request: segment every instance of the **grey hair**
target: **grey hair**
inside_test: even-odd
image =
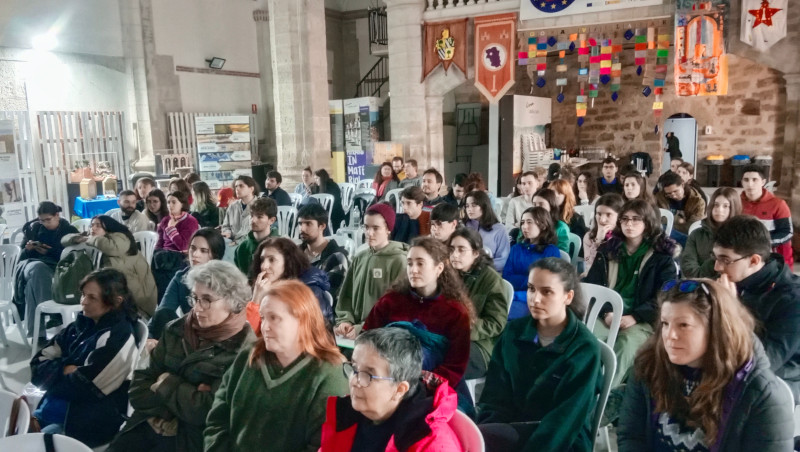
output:
[[[207,286],[212,292],[223,297],[233,313],[238,313],[243,310],[252,297],[252,292],[245,276],[235,265],[229,262],[220,260],[212,260],[206,263],[191,268],[184,278],[184,282],[190,289],[197,283],[201,283]]]
[[[423,354],[420,342],[412,333],[405,329],[396,327],[386,327],[368,330],[359,335],[355,341],[355,345],[367,345],[371,347],[384,359],[389,363],[390,375],[396,382],[408,381],[414,389],[421,375],[422,369]]]

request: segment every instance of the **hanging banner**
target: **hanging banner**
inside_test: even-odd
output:
[[[515,73],[516,65],[512,63],[516,50],[516,13],[511,13],[488,16],[475,17],[474,21],[475,25],[475,86],[491,103],[495,103],[515,84]]]
[[[6,224],[8,229],[13,230],[21,227],[26,223],[26,218],[23,203],[23,195],[21,191],[21,183],[19,175],[19,168],[14,137],[14,120],[0,120],[0,224]]]
[[[664,0],[520,0],[520,20],[525,20],[568,15],[594,13],[594,14],[611,10],[656,5],[662,4]]]
[[[252,176],[252,162],[250,144],[250,117],[244,116],[195,116],[196,137],[200,177],[214,190],[231,185],[233,180],[240,175]]]
[[[467,28],[468,18],[443,22],[427,22],[423,23],[422,38],[423,66],[422,81],[441,63],[446,73],[451,64],[455,64],[466,77]]]
[[[675,38],[674,80],[677,96],[697,96],[726,95],[728,80],[728,63],[724,45],[724,5],[718,4],[706,9],[702,9],[694,11],[678,11],[676,15]]]
[[[740,29],[740,40],[760,51],[766,51],[773,45],[785,37],[787,33],[788,0],[742,0],[741,24]]]

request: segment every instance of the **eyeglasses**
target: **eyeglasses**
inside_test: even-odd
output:
[[[662,292],[666,292],[672,289],[677,287],[678,291],[682,293],[690,293],[695,292],[698,288],[702,289],[704,293],[708,296],[710,296],[709,290],[703,282],[695,280],[676,280],[678,279],[665,282],[662,287]]]
[[[626,223],[635,224],[641,223],[644,221],[643,218],[639,217],[620,217],[619,222],[620,220],[620,224],[628,224]]]
[[[373,380],[395,381],[395,379],[390,377],[384,377],[374,376],[365,371],[358,371],[352,362],[346,362],[342,364],[343,368],[343,374],[348,380],[354,376],[356,376],[356,381],[360,387],[367,388]]]
[[[200,306],[202,309],[206,309],[210,308],[211,304],[217,301],[221,300],[221,298],[214,300],[199,298],[195,294],[191,294],[186,297],[187,303],[192,307],[196,306]]]
[[[743,256],[739,258],[732,260],[730,260],[713,255],[714,260],[718,263],[723,267],[726,267],[734,263],[743,260],[750,256]]]

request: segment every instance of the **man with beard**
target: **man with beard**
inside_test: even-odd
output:
[[[305,253],[312,265],[323,271],[327,274],[331,287],[331,293],[335,303],[338,297],[338,293],[349,267],[349,263],[347,251],[336,243],[334,239],[326,239],[323,234],[328,225],[328,218],[327,211],[319,204],[309,204],[302,207],[297,214],[300,231],[299,237],[302,242],[300,249]]]
[[[136,209],[137,200],[136,195],[132,190],[123,190],[118,197],[118,204],[119,208],[109,210],[106,214],[127,227],[133,233],[144,231],[155,231],[155,225],[149,220],[145,214]]]

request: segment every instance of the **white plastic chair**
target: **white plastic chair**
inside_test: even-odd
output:
[[[13,245],[24,245],[20,243],[21,239],[18,237],[24,235],[22,227],[13,231],[10,236],[9,243]]]
[[[142,319],[138,319],[134,327],[134,333],[137,344],[137,348],[141,351],[144,347],[149,334],[149,330],[147,325]]]
[[[795,412],[796,406],[794,396],[790,386],[786,381],[779,377],[775,377],[779,381],[779,385],[784,389],[781,390],[785,392],[785,396],[791,404],[792,412]]]
[[[587,283],[581,283],[581,288],[587,308],[586,311],[585,325],[592,332],[602,307],[607,303],[611,304],[613,317],[607,340],[606,344],[613,349],[619,330],[623,309],[623,302],[621,297],[618,293],[611,289],[603,286]]]
[[[299,209],[299,205],[301,204],[303,197],[301,194],[295,193],[289,193],[289,196],[292,202],[292,206],[296,209]]]
[[[694,230],[699,229],[702,225],[702,219],[701,221],[697,221],[691,224],[688,230],[688,234],[686,235],[690,235]]]
[[[659,209],[662,223],[666,223],[665,229],[664,231],[665,235],[669,236],[672,231],[674,222],[674,216],[672,212],[666,209]]]
[[[80,232],[85,232],[90,231],[91,227],[91,219],[87,218],[88,219],[80,219],[73,222],[70,224],[74,227]]]
[[[573,233],[569,233],[569,247],[570,251],[569,254],[571,258],[571,263],[577,267],[579,260],[579,255],[582,245],[582,240],[578,235]]]
[[[560,257],[567,262],[572,263],[572,259],[569,253],[566,252],[562,250],[559,250]]]
[[[465,452],[485,452],[485,444],[481,433],[476,424],[468,417],[460,411],[456,411],[448,424],[455,434],[461,444],[462,448]]]
[[[330,237],[330,239],[335,240],[338,245],[342,247],[347,251],[348,255],[348,259],[352,260],[355,254],[356,246],[355,241],[349,237],[345,235],[335,234]]]
[[[331,293],[327,291],[324,291],[323,293],[325,300],[330,304],[328,305],[333,306],[333,301],[334,303],[333,297]]]
[[[353,204],[353,196],[355,189],[355,184],[344,182],[338,184],[341,193],[342,205],[344,211],[347,212],[350,210]]]
[[[323,207],[327,211],[328,215],[328,224],[331,225],[331,218],[333,205],[335,197],[332,195],[324,193],[316,194],[310,196],[318,200]]]
[[[384,201],[394,205],[396,210],[396,214],[404,213],[404,209],[402,204],[400,195],[403,189],[393,189],[386,193]]]
[[[283,237],[289,237],[291,232],[295,226],[297,211],[296,207],[288,206],[278,206],[277,225],[279,235]]]
[[[46,452],[43,433],[27,433],[29,434],[17,435],[0,439],[0,450],[6,451],[29,452]],[[53,444],[56,451],[61,452],[93,452],[93,450],[78,440],[59,434],[53,435]]]
[[[0,245],[0,340],[7,348],[8,344],[5,329],[15,323],[25,345],[29,346],[24,324],[22,323],[16,305],[12,303],[14,292],[14,272],[22,249],[16,245],[13,244],[9,245]]]
[[[154,248],[158,239],[158,233],[151,231],[140,231],[133,234],[135,240],[139,245],[141,253],[150,266],[154,252]]]
[[[593,416],[592,429],[592,438],[596,440],[602,417],[609,395],[617,366],[616,357],[612,347],[598,340],[600,346],[601,358],[603,369],[603,386],[597,402]],[[608,429],[603,426],[603,440],[607,446],[609,444]]]
[[[360,227],[342,227],[337,230],[337,236],[345,236],[350,238],[354,243],[354,252],[363,244],[364,240],[364,230]],[[351,260],[355,255],[349,255]]]
[[[576,205],[573,209],[574,213],[578,214],[582,216],[586,225],[590,229],[594,226],[594,217],[595,209],[594,205]]]
[[[776,186],[777,181],[770,181],[765,184],[764,188],[769,191],[773,193],[774,193]]]
[[[0,427],[2,427],[2,431],[0,431],[0,437],[5,437],[9,427],[8,423],[13,405],[18,396],[11,392],[0,389]],[[30,419],[30,409],[26,402],[21,402],[16,424],[16,434],[24,434],[28,431]]]
[[[484,250],[488,256],[488,257],[493,259],[493,254],[492,250],[488,246],[484,246]]]
[[[371,189],[374,181],[374,179],[361,179],[356,185],[356,189],[368,188]]]
[[[7,228],[7,224],[0,224],[0,244],[4,243],[3,242],[5,232]]]
[[[493,207],[496,217],[502,221],[501,216],[504,208],[507,204],[509,202],[509,198],[505,197],[496,197],[494,200]]]

